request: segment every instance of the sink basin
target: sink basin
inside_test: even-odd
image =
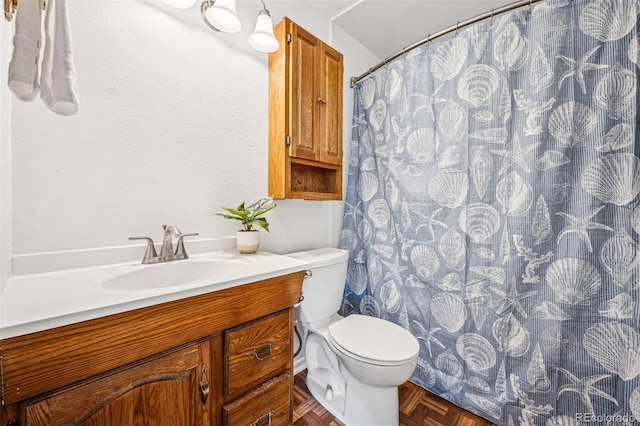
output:
[[[105,280],[102,284],[102,288],[113,290],[135,290],[154,289],[197,284],[212,284],[217,283],[228,277],[238,273],[245,269],[250,263],[246,258],[236,258],[214,259],[190,259],[156,264],[131,266],[114,276]]]

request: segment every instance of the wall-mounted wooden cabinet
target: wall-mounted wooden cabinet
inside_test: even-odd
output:
[[[280,49],[269,56],[269,192],[276,198],[296,198],[325,200],[342,198],[342,131],[343,109],[343,58],[341,54],[286,17],[273,29],[280,43]]]

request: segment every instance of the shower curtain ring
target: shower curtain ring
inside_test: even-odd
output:
[[[532,4],[532,0],[529,0],[529,12],[532,13],[533,8]]]
[[[494,12],[494,8],[491,9],[490,24],[493,24]]]
[[[456,31],[455,35],[458,36],[459,30],[459,20],[456,25]]]

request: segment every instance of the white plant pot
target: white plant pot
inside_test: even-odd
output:
[[[249,231],[244,230],[242,231],[237,231],[237,250],[242,253],[247,254],[254,253],[258,250],[259,246],[259,231],[255,230]]]

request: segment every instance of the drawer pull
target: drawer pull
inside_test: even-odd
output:
[[[262,424],[266,421],[268,421],[267,425],[271,426],[271,421],[274,414],[274,410],[270,411],[270,412],[263,415],[256,420],[252,423],[251,422],[250,426],[258,426]]]
[[[273,343],[269,343],[267,344],[262,346],[258,348],[254,351],[248,354],[249,355],[254,357],[255,359],[260,361],[268,359],[272,354],[272,351]]]
[[[206,364],[202,363],[202,379],[199,384],[203,403],[206,403],[210,391],[210,387],[209,383],[207,379],[207,371]]]

